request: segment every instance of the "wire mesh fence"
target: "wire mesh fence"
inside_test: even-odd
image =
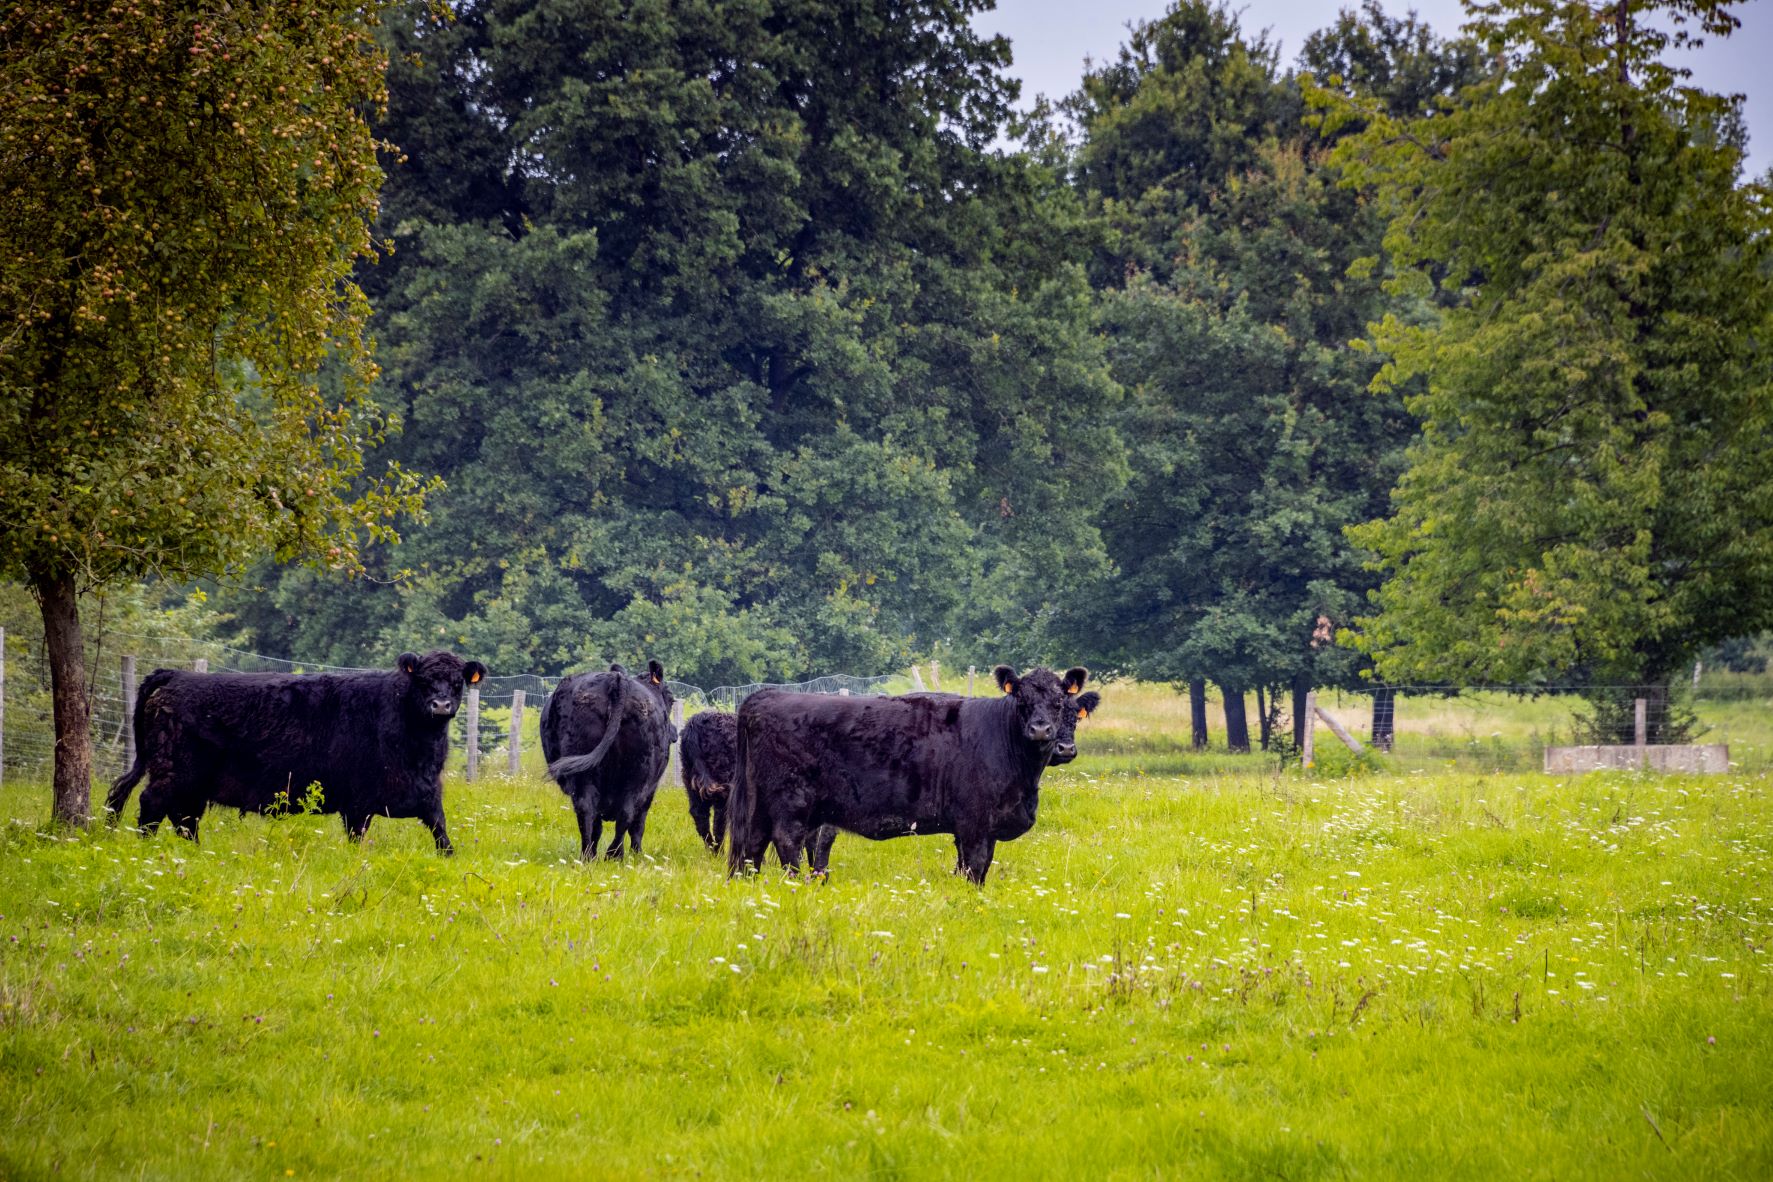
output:
[[[269,657],[214,642],[113,632],[87,644],[86,661],[95,776],[110,779],[123,773],[133,755],[130,712],[134,686],[158,667],[217,672],[306,674],[371,672],[377,669]],[[533,673],[485,678],[476,688],[475,709],[460,711],[451,725],[451,764],[459,768],[473,762],[478,772],[540,773],[539,710],[560,679]],[[47,778],[53,766],[55,746],[50,672],[41,638],[0,634],[0,777]],[[889,676],[828,675],[797,683],[760,683],[706,688],[671,680],[666,684],[688,714],[706,708],[733,710],[752,693],[767,688],[862,696],[888,693],[899,679]]]

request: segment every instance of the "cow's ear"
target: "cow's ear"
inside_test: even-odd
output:
[[[1000,664],[993,668],[993,676],[1000,689],[1005,693],[1014,693],[1017,681],[1016,674],[1012,667]]]
[[[398,659],[397,666],[400,671],[410,676],[417,673],[419,662],[419,656],[412,652],[403,652]]]
[[[664,668],[661,662],[652,658],[648,663],[650,679],[654,685],[662,685],[664,681]]]
[[[1085,719],[1097,710],[1100,700],[1100,695],[1093,691],[1081,694],[1077,699],[1079,721]]]
[[[618,662],[613,662],[609,668],[610,672],[625,676],[627,672],[624,666]]]
[[[1062,679],[1062,685],[1066,694],[1073,695],[1078,694],[1086,682],[1090,672],[1085,667],[1077,666],[1066,671]]]
[[[465,681],[471,685],[478,684],[487,674],[486,666],[477,661],[468,661],[464,668]]]

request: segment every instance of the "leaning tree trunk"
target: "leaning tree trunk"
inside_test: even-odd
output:
[[[1373,747],[1389,753],[1393,748],[1395,728],[1395,689],[1382,686],[1374,688],[1372,708],[1371,739]]]
[[[55,740],[52,817],[54,822],[84,828],[90,821],[92,758],[89,705],[87,698],[83,640],[78,611],[78,595],[72,577],[47,575],[33,577],[33,590],[38,598],[45,631],[45,646],[51,677]]]
[[[1221,691],[1224,704],[1228,749],[1235,753],[1250,753],[1250,741],[1243,690],[1221,685]]]
[[[1257,685],[1256,694],[1259,733],[1259,743],[1262,750],[1267,751],[1271,747],[1274,712],[1271,708],[1271,699],[1262,685]]]
[[[1189,684],[1192,748],[1197,751],[1205,750],[1209,744],[1209,734],[1207,716],[1206,689],[1204,679],[1192,679]]]

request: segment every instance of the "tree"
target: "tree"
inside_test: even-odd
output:
[[[1357,660],[1325,642],[1323,620],[1346,621],[1375,580],[1341,529],[1381,509],[1413,426],[1398,397],[1374,397],[1365,390],[1379,360],[1348,345],[1391,303],[1374,274],[1349,275],[1351,264],[1377,248],[1380,224],[1327,164],[1328,143],[1303,122],[1299,94],[1262,35],[1246,40],[1234,14],[1209,0],[1184,0],[1158,21],[1135,29],[1118,62],[1090,75],[1068,106],[1083,119],[1078,175],[1103,200],[1113,231],[1097,274],[1107,277],[1101,313],[1116,377],[1132,391],[1120,424],[1131,451],[1132,480],[1101,521],[1117,576],[1087,597],[1091,610],[1075,628],[1112,662],[1151,678],[1189,684],[1199,717],[1205,677],[1221,685],[1232,749],[1250,746],[1244,695],[1256,691],[1260,742],[1268,746],[1281,697],[1292,693],[1295,730],[1302,722],[1303,693],[1314,685],[1357,684]],[[1307,43],[1307,65],[1356,45],[1380,47],[1364,57],[1373,78],[1459,78],[1467,49],[1437,42],[1414,19],[1392,22],[1370,7],[1365,24],[1351,15]],[[1421,101],[1413,88],[1393,87],[1379,101],[1406,105]]]
[[[1008,127],[1007,45],[969,29],[974,0],[567,4],[556,0],[497,0],[465,6],[455,24],[399,26],[388,135],[410,159],[386,189],[397,253],[373,274],[388,398],[407,426],[381,453],[450,479],[427,528],[371,558],[389,581],[354,625],[317,627],[346,613],[297,611],[245,607],[268,647],[353,661],[382,637],[441,634],[500,664],[543,671],[657,654],[676,675],[717,683],[892,667],[945,637],[976,638],[979,662],[1036,656],[1042,619],[1102,562],[1094,511],[1123,476],[1110,412],[1118,396],[1090,322],[1089,225],[1059,175],[992,144]],[[346,594],[334,579],[314,588],[323,600]]]
[[[418,507],[416,482],[398,471],[360,482],[363,452],[385,425],[365,395],[374,371],[363,335],[365,300],[348,278],[353,260],[368,254],[379,170],[363,111],[381,96],[383,59],[364,7],[350,3],[53,2],[12,3],[0,16],[0,316],[0,504],[0,575],[28,584],[41,610],[52,677],[57,742],[53,810],[57,821],[84,825],[90,812],[90,755],[78,597],[81,591],[150,575],[189,576],[235,570],[264,549],[349,571],[364,540],[388,539],[396,514]]]
[[[1372,338],[1392,360],[1376,376],[1380,390],[1420,381],[1408,404],[1424,421],[1388,516],[1350,531],[1375,553],[1386,580],[1348,638],[1391,680],[1540,683],[1556,679],[1665,687],[1698,649],[1773,621],[1773,367],[1767,348],[1773,321],[1773,217],[1764,187],[1737,183],[1742,156],[1735,102],[1694,89],[1660,55],[1693,32],[1724,36],[1735,26],[1724,5],[1706,0],[1606,5],[1507,3],[1480,12],[1473,26],[1502,68],[1433,120],[1409,119],[1321,94],[1331,113],[1366,122],[1336,153],[1351,183],[1374,187],[1389,224],[1384,244],[1400,293],[1440,293],[1454,305],[1425,322],[1386,316]]]

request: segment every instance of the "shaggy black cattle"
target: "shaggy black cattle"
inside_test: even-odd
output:
[[[952,834],[958,851],[957,870],[978,884],[986,879],[997,841],[1015,839],[1034,825],[1040,777],[1054,754],[1070,693],[1082,687],[1088,671],[1075,667],[1061,677],[1041,667],[1020,676],[1005,665],[993,670],[1003,698],[970,699],[933,695],[869,698],[762,691],[745,700],[738,713],[739,771],[731,797],[729,867],[734,872],[760,866],[764,850],[773,843],[789,869],[797,871],[801,849],[818,826],[829,825],[875,840],[930,832]]]
[[[719,849],[726,831],[728,799],[736,770],[737,748],[737,719],[733,713],[706,709],[690,718],[683,729],[679,751],[681,776],[693,822],[699,835],[712,852]]]
[[[1093,691],[1082,693],[1077,692],[1081,685],[1080,681],[1076,683],[1066,682],[1068,694],[1062,709],[1061,721],[1053,752],[1047,766],[1054,767],[1069,763],[1077,757],[1075,738],[1076,724],[1098,710],[1100,695]],[[810,870],[815,875],[822,877],[828,874],[830,852],[837,833],[836,826],[827,824],[819,827],[808,840],[807,853]],[[904,696],[941,699],[964,700],[955,695],[929,693]],[[1030,807],[1038,807],[1037,798]]]
[[[105,804],[114,824],[135,785],[146,775],[138,823],[148,834],[169,817],[180,834],[196,840],[200,818],[210,803],[264,813],[308,800],[309,785],[320,784],[319,811],[340,813],[349,836],[361,838],[375,815],[418,818],[432,831],[438,850],[452,852],[443,814],[441,774],[447,754],[449,723],[458,710],[465,686],[486,676],[484,665],[439,651],[424,655],[401,654],[397,671],[353,674],[214,674],[158,669],[139,686],[134,721],[138,752],[135,765],[112,785]]]
[[[672,696],[664,683],[664,667],[653,659],[645,677],[632,677],[617,663],[606,673],[569,675],[559,683],[543,708],[540,721],[542,746],[550,775],[572,800],[580,828],[582,859],[595,859],[606,819],[615,825],[607,857],[621,859],[625,835],[633,852],[639,855],[648,812],[667,763],[673,728],[670,720]]]

